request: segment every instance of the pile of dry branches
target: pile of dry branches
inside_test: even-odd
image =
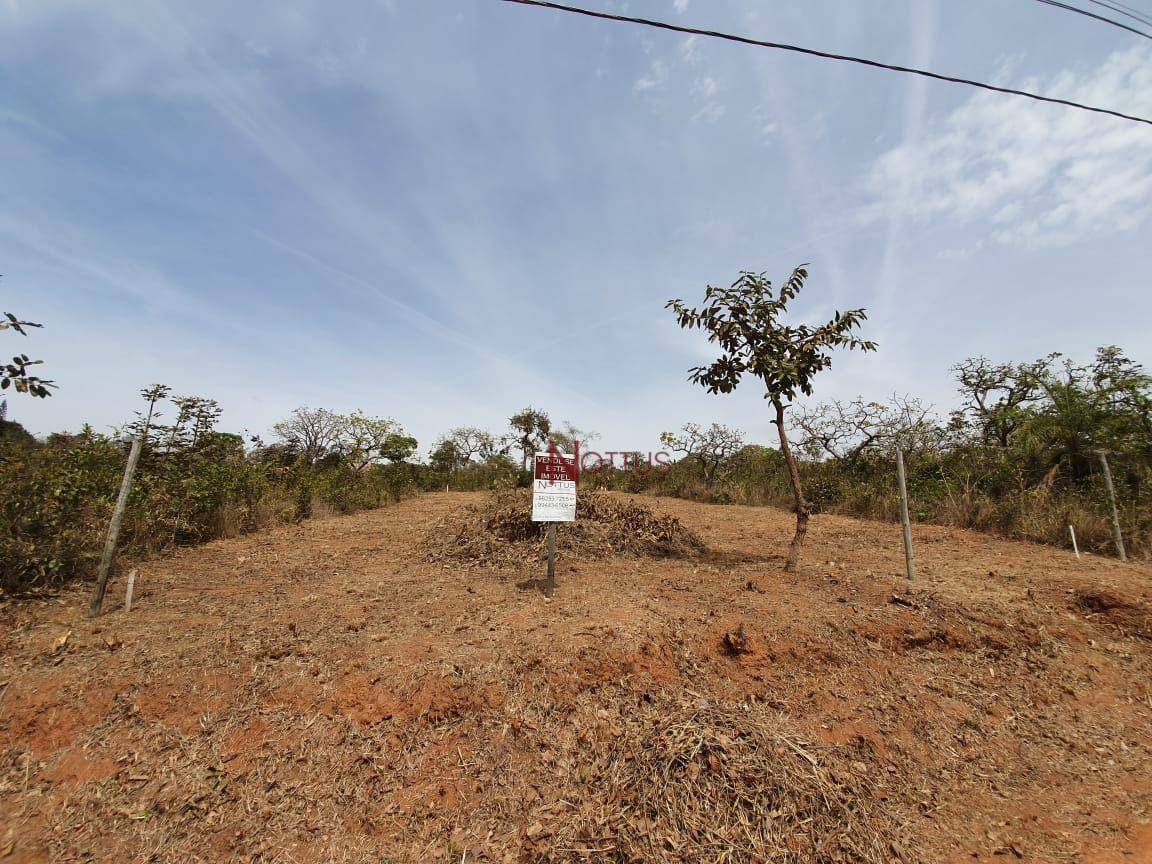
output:
[[[460,560],[483,566],[507,565],[542,559],[545,554],[545,523],[533,522],[531,516],[531,495],[526,489],[493,493],[480,504],[466,506],[434,524],[421,544],[421,552],[428,561]],[[578,495],[577,522],[563,524],[557,532],[557,547],[561,555],[566,552],[579,558],[600,558],[618,555],[657,557],[688,557],[702,553],[706,549],[699,537],[673,516],[657,514],[641,503],[600,492]]]

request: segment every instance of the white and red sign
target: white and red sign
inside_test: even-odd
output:
[[[578,477],[578,463],[575,455],[554,451],[535,454],[533,487],[532,520],[546,522],[575,521]]]

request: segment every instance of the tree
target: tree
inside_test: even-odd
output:
[[[150,387],[141,390],[140,395],[148,405],[146,413],[136,412],[136,420],[126,426],[125,430],[144,439],[142,443],[147,443],[148,432],[154,428],[159,429],[153,421],[163,415],[155,409],[158,403],[170,395],[170,388],[163,384],[155,384]]]
[[[388,435],[380,449],[380,456],[394,463],[402,463],[409,459],[416,451],[418,447],[418,441],[413,437],[407,435],[400,430]]]
[[[682,453],[700,466],[706,488],[711,489],[715,481],[717,470],[744,446],[744,433],[715,422],[705,430],[695,423],[686,423],[679,434],[665,432],[660,435],[661,443],[674,452]]]
[[[1080,365],[1056,352],[1033,362],[993,364],[983,357],[971,358],[954,367],[964,406],[953,415],[953,428],[986,447],[994,448],[1003,466],[1011,467],[1022,487],[1039,478],[1047,486],[1061,473],[1077,484],[1095,473],[1096,450],[1130,453],[1143,460],[1152,455],[1152,377],[1114,345],[1098,348],[1093,363]]]
[[[474,457],[482,460],[487,460],[501,451],[500,443],[493,434],[480,428],[464,426],[451,429],[440,442],[451,442],[460,460],[461,465],[469,463]]]
[[[175,421],[168,429],[168,436],[163,449],[170,452],[184,448],[196,447],[204,436],[213,431],[222,411],[217,401],[209,398],[194,396],[181,396],[170,399],[177,408],[177,415]],[[143,428],[141,418],[127,428],[138,431]],[[151,390],[144,390],[142,394],[149,394]]]
[[[693,367],[688,378],[713,393],[731,393],[746,373],[760,380],[774,409],[774,419],[795,499],[796,528],[784,570],[795,571],[811,514],[786,432],[785,411],[800,393],[811,396],[813,377],[831,364],[831,350],[840,348],[874,351],[876,343],[860,339],[853,333],[867,317],[864,308],[835,313],[832,319],[817,327],[784,324],[781,320],[809,277],[805,266],[797,267],[777,292],[763,273],[743,272],[729,288],[706,287],[702,309],[688,308],[680,299],[669,300],[666,306],[675,312],[680,327],[707,331],[709,342],[718,345],[722,354],[708,366]]]
[[[350,466],[356,470],[362,470],[385,456],[385,450],[395,443],[392,439],[403,431],[397,422],[389,418],[380,418],[368,417],[360,411],[345,415],[334,415],[337,419],[335,432],[336,446]]]
[[[962,408],[953,415],[954,426],[974,425],[985,444],[994,444],[1002,448],[1008,448],[1012,435],[1032,417],[1030,406],[1038,397],[1040,388],[1037,376],[1043,371],[1044,361],[1031,364],[993,364],[985,357],[974,357],[952,367],[960,387]]]
[[[308,464],[313,464],[338,447],[343,417],[325,409],[310,409],[306,405],[294,410],[289,418],[274,425],[273,433],[283,443],[302,455]]]
[[[1152,376],[1146,373],[1143,366],[1128,359],[1117,346],[1106,346],[1097,349],[1095,361],[1090,368],[1092,385],[1102,392],[1116,422],[1116,428],[1112,433],[1121,439],[1125,439],[1146,458],[1152,455]]]
[[[548,436],[549,443],[561,451],[572,454],[576,453],[582,443],[598,438],[598,433],[580,429],[569,421],[564,421],[562,430],[552,429]]]
[[[511,428],[511,438],[515,445],[522,451],[522,470],[527,470],[530,457],[547,443],[551,430],[551,422],[548,415],[529,406],[511,417],[509,421]]]
[[[1064,467],[1074,481],[1083,481],[1094,469],[1094,452],[1101,450],[1132,453],[1146,457],[1152,450],[1152,438],[1149,434],[1149,414],[1152,407],[1152,380],[1139,365],[1129,360],[1114,346],[1099,349],[1092,364],[1080,366],[1056,353],[1031,365],[1033,379],[1043,398],[1035,407],[1026,426],[1016,436],[1032,462],[1048,472]]]
[[[942,448],[946,436],[932,414],[932,409],[914,397],[893,395],[887,402],[865,402],[861,397],[848,402],[836,400],[805,408],[797,406],[793,413],[793,426],[799,432],[798,447],[808,457],[814,459],[832,458],[854,464],[870,458],[886,458],[897,448],[909,453]]]
[[[199,444],[202,438],[213,431],[218,420],[222,413],[222,409],[216,400],[200,397],[183,397],[172,401],[185,407],[189,421],[189,429],[191,437],[190,445],[194,447]]]
[[[53,381],[40,378],[29,373],[29,368],[43,362],[38,360],[32,360],[25,354],[21,353],[12,357],[11,363],[0,364],[0,389],[7,390],[11,387],[17,392],[31,395],[38,398],[46,398],[52,395],[50,390],[56,387]],[[21,320],[11,313],[7,311],[0,320],[0,331],[11,329],[21,335],[27,336],[26,327],[41,328],[41,324]]]
[[[304,406],[295,410],[290,417],[273,426],[273,432],[287,450],[300,454],[308,465],[315,465],[325,460],[342,460],[358,471],[382,460],[402,462],[411,457],[417,447],[417,440],[404,433],[403,427],[396,421],[390,418],[367,416],[362,411],[340,414],[324,409],[312,409]]]
[[[430,454],[430,464],[435,471],[450,473],[463,466],[469,461],[458,448],[454,440],[449,437],[440,440]]]

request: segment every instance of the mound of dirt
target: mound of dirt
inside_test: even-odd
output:
[[[722,705],[703,700],[670,705],[663,699],[621,719],[612,744],[582,768],[586,780],[565,794],[571,804],[562,815],[544,824],[533,860],[543,862],[612,861],[677,862],[856,862],[860,864],[898,860],[903,847],[899,821],[885,811],[872,779],[880,775],[871,750],[864,744],[839,747],[814,746],[782,716],[759,705]]]
[[[466,506],[436,522],[427,533],[420,546],[424,559],[432,562],[454,560],[481,566],[509,565],[541,560],[546,554],[545,523],[531,521],[531,494],[525,490],[494,492],[480,503]],[[557,532],[557,552],[581,558],[602,558],[614,556],[681,558],[698,555],[707,550],[702,540],[673,516],[655,513],[648,507],[632,499],[623,499],[601,492],[578,495],[576,522],[563,524]]]
[[[1072,608],[1094,615],[1122,630],[1144,638],[1152,638],[1152,612],[1141,602],[1123,597],[1115,593],[1094,588],[1083,588],[1073,592]]]

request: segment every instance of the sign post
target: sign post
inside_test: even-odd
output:
[[[547,573],[545,585],[545,594],[548,598],[553,596],[555,585],[555,557],[556,523],[550,521],[547,525]]]
[[[554,451],[535,454],[532,509],[532,521],[547,523],[547,578],[545,584],[545,595],[551,598],[555,585],[555,543],[557,522],[575,521],[577,496],[578,464],[575,456]]]

